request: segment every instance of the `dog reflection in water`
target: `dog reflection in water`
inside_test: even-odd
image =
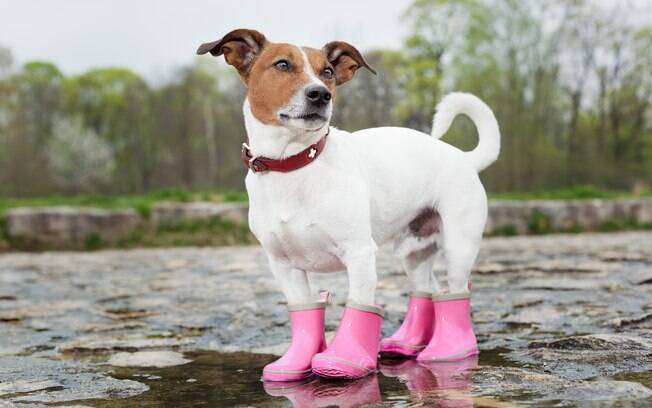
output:
[[[380,360],[380,371],[385,377],[396,378],[408,388],[410,401],[427,403],[432,406],[456,408],[473,407],[474,403],[470,394],[472,383],[473,369],[478,367],[478,358],[475,356],[461,361],[429,363],[419,363],[414,360]],[[382,402],[378,378],[375,374],[359,380],[351,381],[329,381],[308,379],[300,382],[264,383],[265,390],[270,396],[287,398],[295,408],[312,407],[334,407],[346,408]]]

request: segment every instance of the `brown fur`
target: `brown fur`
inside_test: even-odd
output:
[[[267,124],[278,124],[277,112],[290,101],[293,95],[302,88],[309,78],[305,72],[303,58],[299,50],[294,45],[273,43],[266,46],[253,65],[246,81],[248,90],[247,94],[253,115],[260,121]],[[287,59],[292,64],[292,72],[283,72],[276,69],[272,64],[281,59]]]
[[[440,216],[434,209],[426,208],[416,217],[409,223],[410,230],[414,236],[421,238],[426,237],[438,232],[440,227]]]

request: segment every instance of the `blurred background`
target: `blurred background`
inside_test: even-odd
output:
[[[2,1],[0,15],[0,197],[17,198],[84,195],[134,195],[161,191],[242,192],[244,171],[239,160],[240,143],[245,139],[241,110],[245,90],[232,69],[220,59],[194,56],[196,47],[240,26],[262,30],[270,40],[320,47],[329,40],[345,40],[360,48],[379,73],[376,77],[361,70],[355,79],[339,89],[333,125],[349,131],[376,126],[406,126],[429,132],[435,104],[447,91],[467,91],[478,95],[494,109],[503,132],[501,159],[481,175],[487,189],[494,193],[547,191],[582,186],[644,195],[652,183],[652,1],[549,0],[447,0],[331,1],[316,6],[309,2],[203,1]],[[444,140],[467,150],[476,144],[476,134],[471,124],[460,118]]]

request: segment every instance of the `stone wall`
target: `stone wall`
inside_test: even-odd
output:
[[[594,231],[607,228],[612,224],[615,229],[620,224],[632,226],[637,225],[652,225],[652,199],[631,199],[603,200],[595,199],[593,200],[546,201],[494,201],[490,202],[489,215],[485,231],[489,234],[511,233],[522,234],[541,232]]]
[[[91,234],[98,234],[107,238],[117,238],[133,230],[140,223],[141,219],[136,211],[131,209],[107,210],[92,208],[62,207],[53,207],[49,208],[18,208],[10,210],[6,213],[7,234],[12,238],[49,242],[60,241],[81,241],[85,239]]]
[[[153,222],[157,224],[176,223],[183,220],[210,219],[214,217],[218,217],[224,220],[231,221],[237,223],[248,223],[248,205],[240,203],[221,203],[201,202],[181,203],[171,202],[169,203],[161,203],[154,206],[151,217]]]
[[[485,230],[486,234],[506,234],[510,235],[536,233],[574,231],[593,231],[606,229],[613,224],[614,228],[652,225],[652,199],[622,199],[616,200],[536,201],[491,201],[488,220]],[[6,215],[7,233],[11,238],[45,241],[82,241],[91,234],[98,234],[107,239],[117,238],[132,231],[144,221],[133,209],[108,210],[89,208],[54,207],[52,208],[18,208],[8,211]],[[237,223],[247,223],[248,204],[238,203],[226,203],[192,202],[193,203],[158,203],[152,210],[150,222],[154,225],[178,223],[185,220],[209,219],[216,217]]]

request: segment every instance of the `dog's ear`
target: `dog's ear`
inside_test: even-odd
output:
[[[235,67],[243,79],[246,79],[248,73],[255,60],[267,43],[265,36],[261,33],[255,30],[245,29],[236,29],[225,35],[222,39],[200,45],[197,50],[197,54],[202,55],[209,52],[214,56],[219,56],[223,54],[227,63]]]
[[[376,75],[376,72],[364,59],[359,51],[350,44],[340,41],[334,41],[326,44],[322,49],[325,52],[327,60],[332,64],[335,70],[336,84],[339,85],[352,79],[357,69],[364,67]]]

